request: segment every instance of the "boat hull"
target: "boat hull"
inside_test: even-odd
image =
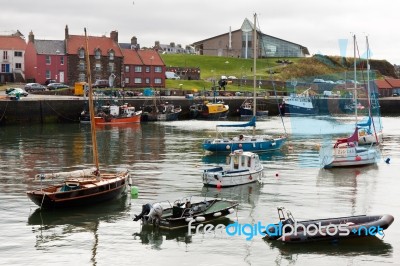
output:
[[[263,176],[263,170],[262,168],[256,171],[236,171],[238,172],[232,171],[226,172],[221,169],[223,171],[204,171],[203,176],[203,182],[204,186],[215,187],[231,187],[241,185],[248,184],[260,181]]]
[[[240,107],[239,112],[240,116],[243,117],[249,117],[253,116],[253,110],[251,109]],[[262,116],[268,116],[269,113],[268,110],[264,110],[264,111],[259,110],[255,112],[257,117]]]
[[[376,150],[372,149],[364,149],[360,152],[357,152],[357,150],[355,147],[354,149],[350,148],[351,152],[347,152],[340,153],[343,151],[335,151],[335,155],[331,158],[326,157],[323,161],[323,167],[325,168],[342,167],[361,166],[373,164],[377,163],[377,158],[378,156]],[[360,150],[360,148],[357,149]]]
[[[141,115],[133,115],[135,116],[127,117],[108,117],[110,118],[104,117],[95,117],[95,124],[98,125],[114,125],[121,124],[136,123],[140,123],[141,119]]]
[[[378,132],[375,137],[375,134],[359,134],[359,139],[358,141],[359,145],[365,145],[376,144],[378,139],[378,143],[381,143],[383,140],[383,134],[382,132]]]
[[[371,232],[373,228],[375,233],[379,233],[375,230],[379,227],[383,230],[387,229],[394,221],[394,216],[387,214],[383,215],[369,216],[365,215],[323,219],[317,220],[311,220],[294,222],[293,220],[288,222],[289,219],[270,227],[265,231],[267,239],[281,241],[287,243],[299,243],[329,240],[330,241],[345,238],[356,238],[370,236],[367,232]],[[297,227],[297,230],[293,230],[292,232],[287,231],[283,237],[281,226],[289,223]],[[318,230],[311,233],[309,231],[302,228],[308,228],[309,225]]]
[[[270,151],[277,150],[281,149],[287,138],[277,138],[275,139],[256,139],[253,141],[238,141],[227,139],[221,139],[205,140],[202,145],[203,149],[212,152],[230,152],[234,150],[242,149],[243,151],[260,152]]]
[[[111,178],[104,181],[97,185],[95,181],[93,183],[94,185],[64,192],[60,191],[58,187],[51,187],[48,189],[41,189],[27,192],[27,195],[35,204],[44,209],[53,209],[75,207],[90,205],[120,197],[122,195],[127,192],[127,175],[123,175],[115,178]]]

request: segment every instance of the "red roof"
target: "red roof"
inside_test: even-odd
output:
[[[375,80],[375,84],[377,85],[378,89],[390,89],[393,87],[384,79],[380,80]]]
[[[114,40],[109,37],[104,37],[106,36],[100,37],[88,36],[89,51],[89,55],[95,55],[95,50],[100,49],[102,56],[108,56],[108,52],[112,49],[117,57],[122,57],[122,52],[118,44]],[[86,48],[85,36],[70,35],[66,42],[67,54],[77,54],[81,48]]]
[[[388,83],[392,86],[390,87],[396,88],[400,88],[400,79],[386,78],[388,79],[385,79],[387,82]]]
[[[3,50],[25,50],[25,49],[27,45],[25,41],[25,40],[18,36],[0,36],[0,49]]]
[[[159,54],[156,50],[139,50],[137,51],[144,65],[165,65]]]
[[[127,65],[141,65],[143,64],[141,58],[140,58],[138,53],[136,50],[128,49],[122,49],[122,51],[124,58],[124,64]]]

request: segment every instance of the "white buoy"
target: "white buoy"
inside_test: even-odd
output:
[[[213,216],[215,217],[218,217],[222,215],[222,213],[221,212],[217,212],[216,213],[215,212]]]
[[[184,219],[186,220],[184,221],[189,222],[193,220],[193,217],[188,217]]]
[[[228,209],[228,211],[230,214],[234,213],[234,209],[233,208],[229,208],[231,209]]]

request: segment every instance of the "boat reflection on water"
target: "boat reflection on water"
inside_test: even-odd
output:
[[[177,242],[188,244],[192,243],[194,237],[199,234],[205,235],[207,234],[216,235],[221,235],[221,237],[226,237],[225,231],[223,232],[218,232],[214,230],[216,225],[221,224],[226,226],[234,222],[233,220],[227,217],[222,217],[218,219],[211,222],[207,223],[213,225],[210,233],[208,230],[206,234],[203,230],[206,224],[202,224],[197,233],[194,229],[189,235],[188,228],[180,228],[172,230],[164,229],[150,225],[141,225],[141,231],[133,233],[134,239],[138,241],[138,238],[143,245],[151,245],[151,247],[156,249],[160,249],[164,241],[169,241],[173,240]]]
[[[265,238],[262,239],[269,245],[271,249],[278,249],[279,251],[276,261],[280,261],[279,265],[288,263],[293,265],[301,255],[304,258],[304,255],[317,255],[319,254],[325,256],[338,256],[342,257],[345,256],[349,257],[356,256],[376,256],[381,258],[382,256],[389,257],[392,255],[393,251],[392,245],[382,240],[375,236],[369,236],[371,237],[356,238],[342,239],[339,241],[324,241],[299,244],[289,244],[278,241],[269,240]]]
[[[260,189],[263,185],[258,182],[251,183],[242,185],[223,188],[220,188],[203,186],[202,190],[201,195],[207,197],[223,198],[233,200],[238,202],[241,204],[249,204],[253,206],[258,201],[258,197],[260,193]]]
[[[130,202],[125,194],[123,197],[107,202],[107,204],[100,204],[79,208],[59,210],[42,210],[38,208],[29,216],[27,224],[32,226],[32,231],[36,236],[35,248],[39,250],[48,250],[52,248],[56,249],[59,248],[59,241],[68,241],[72,234],[78,234],[85,232],[93,233],[91,261],[93,265],[97,265],[97,250],[99,242],[98,229],[101,222],[112,223],[125,217],[130,217]],[[74,241],[83,241],[86,245],[88,240],[86,235],[83,240],[80,236],[76,236]]]

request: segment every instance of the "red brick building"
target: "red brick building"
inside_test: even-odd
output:
[[[165,64],[157,51],[153,50],[138,50],[124,49],[122,50],[124,57],[124,70],[123,74],[125,87],[138,88],[148,87],[159,88],[165,88]]]

